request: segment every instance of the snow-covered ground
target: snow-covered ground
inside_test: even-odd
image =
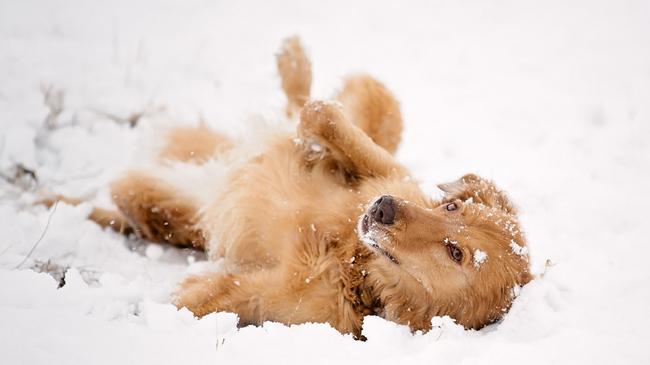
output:
[[[650,363],[650,236],[647,223],[650,203],[650,5],[647,1],[381,1],[299,1],[219,2],[194,0],[94,1],[0,0],[0,193],[0,364],[334,363],[370,362],[375,363]],[[401,100],[407,128],[398,156],[434,195],[436,185],[472,171],[496,180],[520,207],[538,279],[525,287],[504,321],[480,331],[465,331],[444,318],[434,319],[434,329],[423,336],[375,317],[366,319],[367,342],[357,342],[320,323],[289,327],[273,323],[237,330],[233,314],[214,314],[199,320],[169,304],[170,289],[187,273],[207,265],[198,253],[126,240],[85,220],[91,206],[57,205],[53,211],[31,205],[38,189],[93,199],[99,205],[109,204],[105,185],[155,145],[156,129],[173,124],[195,124],[200,120],[233,135],[241,134],[260,120],[280,120],[283,102],[273,56],[283,36],[300,34],[314,63],[314,97],[328,97],[346,73],[365,70],[383,80]],[[28,175],[10,185],[18,163],[38,174],[36,187]],[[135,129],[124,121],[141,114]],[[62,272],[66,270],[64,287],[57,289]],[[542,276],[547,258],[553,263]],[[46,128],[47,115],[56,127]]]

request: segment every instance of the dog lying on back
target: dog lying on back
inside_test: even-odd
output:
[[[232,167],[216,198],[201,200],[146,171],[131,171],[111,185],[112,198],[119,212],[95,208],[89,217],[103,226],[151,240],[206,250],[211,260],[224,259],[224,271],[188,276],[178,287],[173,302],[179,308],[185,307],[199,317],[219,310],[238,313],[241,325],[258,324],[268,320],[289,324],[325,321],[343,333],[360,336],[364,315],[377,315],[415,330],[429,330],[432,317],[448,315],[467,328],[477,329],[500,319],[512,304],[515,288],[531,281],[526,245],[513,206],[505,194],[490,182],[472,174],[440,187],[447,194],[443,200],[430,199],[392,155],[400,142],[402,123],[398,102],[382,84],[367,75],[349,77],[333,101],[310,101],[311,66],[296,37],[286,40],[277,58],[283,88],[288,99],[287,114],[300,117],[295,131],[272,138],[259,153]],[[203,126],[172,130],[160,155],[161,160],[200,165],[213,159],[224,159],[238,151],[234,141]]]

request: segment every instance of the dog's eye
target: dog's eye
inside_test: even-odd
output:
[[[454,245],[450,244],[448,245],[447,245],[450,257],[455,261],[460,263],[463,257],[463,252],[457,247]]]
[[[456,211],[458,209],[458,205],[455,203],[450,203],[446,205],[446,210],[449,211]]]

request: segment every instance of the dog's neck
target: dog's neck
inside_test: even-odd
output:
[[[361,244],[360,245],[368,254],[362,266],[362,273],[363,278],[357,287],[358,299],[360,304],[359,309],[365,315],[376,315],[390,321],[410,327],[413,332],[418,330],[427,331],[431,326],[431,318],[435,315],[439,315],[436,304],[430,300],[416,299],[414,288],[408,289],[408,286],[419,285],[403,278],[395,281],[387,280],[387,274],[381,273],[383,265],[378,266],[377,260],[385,260],[385,257],[378,257]]]
[[[414,331],[430,329],[432,316],[435,315],[435,306],[425,305],[421,302],[411,303],[412,298],[403,290],[402,286],[395,283],[388,283],[377,274],[376,260],[381,260],[373,252],[357,239],[351,239],[344,244],[340,244],[346,241],[338,241],[337,249],[339,260],[340,275],[344,286],[343,290],[345,298],[351,305],[357,317],[358,323],[358,329],[357,338],[362,338],[361,329],[364,315],[376,315],[391,321],[408,326]],[[398,297],[403,298],[397,303],[390,303],[389,297],[394,298]]]
[[[353,255],[345,255],[340,261],[341,274],[344,284],[344,294],[346,298],[352,305],[355,311],[362,317],[366,315],[380,315],[383,311],[381,302],[372,287],[366,279],[368,272],[367,265],[374,258],[374,254],[360,242],[353,242],[354,246],[351,249]]]

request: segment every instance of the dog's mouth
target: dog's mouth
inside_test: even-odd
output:
[[[369,231],[369,223],[370,219],[368,215],[369,214],[363,214],[359,222],[359,230],[361,235],[366,235]]]
[[[383,255],[395,264],[399,264],[399,261],[392,254],[382,247],[379,239],[381,235],[386,235],[375,224],[371,223],[371,220],[367,212],[359,218],[357,231],[360,241],[364,243],[367,247],[371,248],[373,252]]]

